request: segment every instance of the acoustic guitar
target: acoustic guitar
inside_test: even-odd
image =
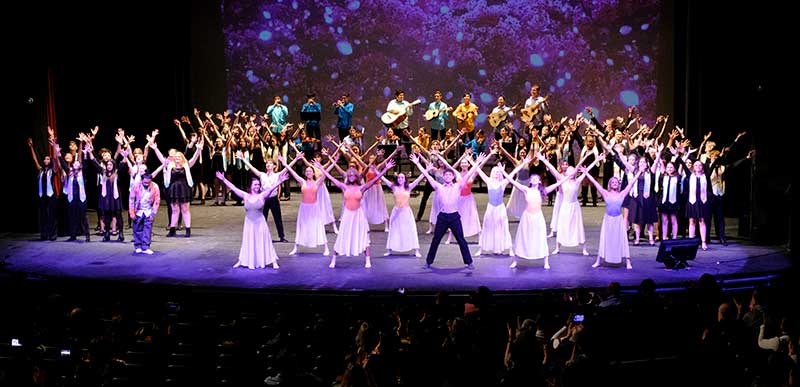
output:
[[[429,110],[425,112],[424,116],[427,121],[430,121],[438,117],[442,112],[454,110],[453,109],[452,107],[450,107],[443,109],[439,109]]]
[[[406,119],[407,115],[407,109],[402,112],[398,113],[390,112],[386,112],[381,116],[381,120],[384,125],[388,127],[394,127]],[[412,107],[422,102],[418,99],[410,103],[412,104],[408,107]]]
[[[497,128],[501,123],[507,119],[508,115],[508,111],[502,109],[492,113],[488,116],[488,122],[492,128]],[[512,107],[509,111],[515,110],[520,106],[517,104]]]
[[[549,95],[544,97],[541,101],[521,110],[521,120],[526,123],[531,122],[534,116],[536,116],[539,112],[542,104],[548,100]]]

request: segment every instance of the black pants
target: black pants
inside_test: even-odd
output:
[[[587,205],[588,197],[588,192],[591,187],[592,202],[595,207],[597,203],[597,190],[595,186],[593,185],[590,187],[586,185],[582,185],[581,189],[582,201],[582,205],[585,206]]]
[[[345,137],[346,137],[350,134],[349,133],[350,128],[343,128],[337,127],[339,138],[339,142],[341,143]]]
[[[280,206],[280,203],[277,196],[273,196],[266,199],[265,204],[263,208],[263,212],[265,220],[266,220],[268,216],[268,212],[272,211],[272,215],[274,219],[279,239],[283,239],[285,238]]]
[[[427,202],[433,191],[434,191],[430,183],[431,182],[426,182],[423,186],[423,193],[416,218],[419,222],[424,214],[427,204]]]
[[[430,129],[431,140],[440,140],[444,139],[446,133],[446,129],[434,129]]]
[[[464,264],[471,264],[472,260],[471,255],[468,249],[467,243],[464,237],[460,215],[457,213],[445,213],[441,212],[438,214],[434,234],[426,260],[429,265],[433,263],[439,246],[444,235],[449,228],[458,243]]]
[[[712,194],[710,197],[710,218],[706,221],[711,221],[711,217],[713,217],[715,232],[720,241],[725,241],[725,230],[724,207],[724,196],[719,196]],[[711,228],[707,226],[707,236],[706,240],[710,240]]]
[[[86,203],[80,201],[78,197],[73,197],[72,202],[67,202],[67,234],[71,237],[75,237],[79,234],[85,235],[88,238],[90,234],[86,212]]]
[[[57,207],[57,198],[55,195],[47,197],[45,193],[43,196],[39,198],[39,204],[38,213],[40,237],[41,240],[56,238],[58,230],[57,225],[57,215],[56,211]]]

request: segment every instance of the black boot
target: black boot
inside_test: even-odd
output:
[[[169,233],[165,236],[168,237],[175,237],[176,233],[176,228],[174,227],[170,227],[169,229]]]
[[[102,241],[105,242],[110,241],[110,236],[111,234],[109,230],[106,230],[104,233],[104,235]]]
[[[90,236],[91,235],[87,234],[85,236],[85,242],[90,242]]]
[[[186,227],[185,236],[187,238],[191,237],[191,229],[190,227]]]
[[[122,242],[124,242],[125,239],[123,234],[122,229],[119,230],[119,234],[117,240],[117,241]]]

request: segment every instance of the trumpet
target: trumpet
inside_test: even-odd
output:
[[[334,107],[335,108],[341,106],[339,105],[343,105],[343,102],[341,100],[337,100],[337,101],[332,103],[332,107]]]

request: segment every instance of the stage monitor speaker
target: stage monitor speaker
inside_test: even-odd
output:
[[[690,238],[686,239],[662,240],[657,254],[656,261],[664,264],[669,269],[683,269],[689,265],[686,261],[695,259],[700,242],[700,238]]]

